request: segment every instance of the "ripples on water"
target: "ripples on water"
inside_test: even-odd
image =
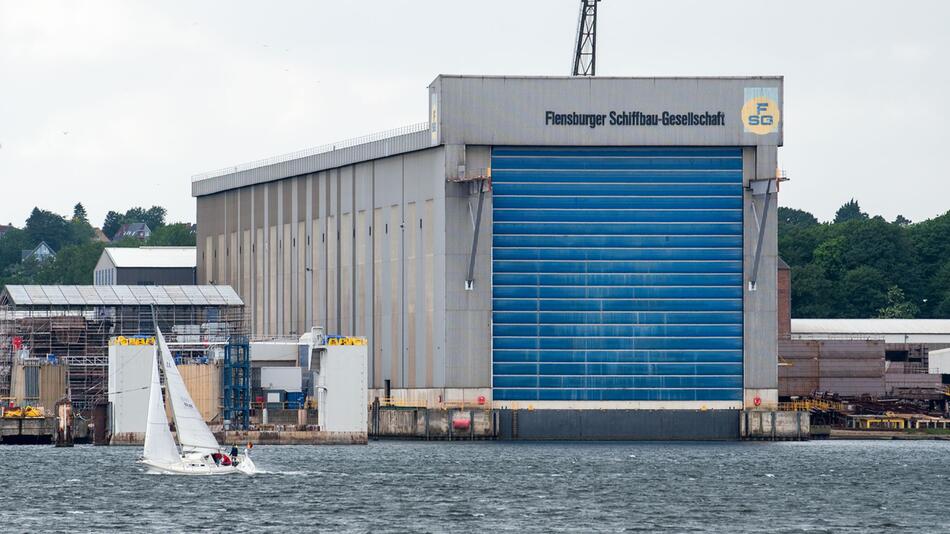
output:
[[[257,476],[197,477],[146,475],[135,464],[140,448],[78,446],[72,449],[22,446],[0,446],[0,532],[76,531],[250,532],[273,531],[439,532],[530,531],[733,532],[950,532],[950,442],[852,442],[788,443],[632,443],[374,442],[367,446],[322,446],[254,447],[256,464],[272,473]]]

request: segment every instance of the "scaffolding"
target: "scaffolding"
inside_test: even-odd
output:
[[[65,302],[24,304],[15,302],[5,290],[0,301],[0,397],[10,397],[12,363],[41,360],[66,366],[66,393],[76,413],[90,415],[95,405],[107,402],[108,372],[108,347],[110,338],[118,336],[152,336],[155,332],[152,309],[154,305],[155,318],[177,360],[203,363],[222,359],[232,336],[247,339],[246,318],[243,304],[217,302],[213,303],[181,305],[141,301],[135,304],[96,305]]]
[[[223,412],[226,429],[248,430],[250,423],[251,385],[251,362],[249,348],[249,341],[247,336],[231,336],[224,352],[223,385]]]

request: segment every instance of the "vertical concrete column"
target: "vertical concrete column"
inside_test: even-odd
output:
[[[755,400],[759,398],[760,408],[775,408],[778,400],[777,380],[777,199],[775,194],[770,195],[761,254],[755,290],[750,288],[750,282],[758,239],[760,234],[758,221],[762,220],[765,205],[763,196],[753,196],[748,187],[751,180],[762,180],[776,177],[777,159],[777,147],[769,145],[746,147],[743,151],[743,182],[745,186],[743,208],[743,269],[744,273],[743,290],[743,307],[744,329],[743,339],[744,381],[744,407],[755,408]]]

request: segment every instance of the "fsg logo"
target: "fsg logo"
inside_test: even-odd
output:
[[[741,112],[742,121],[744,126],[744,131],[759,135],[765,135],[777,131],[781,118],[778,103],[778,88],[745,88],[745,100]]]

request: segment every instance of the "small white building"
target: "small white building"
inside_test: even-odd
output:
[[[94,271],[94,285],[196,285],[196,276],[197,256],[195,247],[107,247],[103,251]]]

